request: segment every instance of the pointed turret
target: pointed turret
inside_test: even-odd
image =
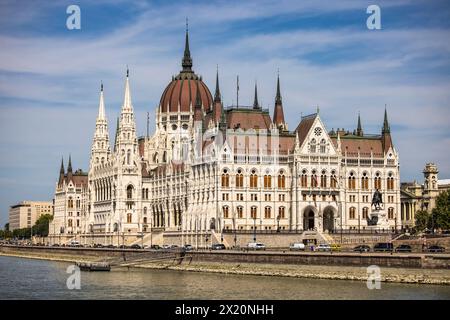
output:
[[[257,88],[257,84],[255,81],[255,87],[254,98],[253,109],[260,109],[259,103],[258,101]]]
[[[358,113],[358,121],[356,133],[357,136],[363,136],[363,132],[361,122],[360,113]]]
[[[190,54],[189,43],[188,25],[188,21],[186,19],[186,27],[185,44],[184,55],[182,61],[182,72],[192,72],[192,64],[193,66],[192,59]]]
[[[202,121],[203,118],[202,103],[200,95],[199,86],[199,82],[197,81],[196,100],[195,99],[194,114],[194,121]]]
[[[73,175],[71,159],[71,155],[69,155],[68,169],[67,174],[67,182],[69,183],[72,179]]]
[[[220,92],[219,83],[218,68],[217,66],[216,77],[216,86],[214,99],[213,108],[213,119],[215,123],[215,124],[219,123],[220,118],[222,111],[221,93]]]
[[[62,185],[62,184],[64,180],[65,173],[64,166],[63,158],[62,156],[61,162],[59,178],[58,185]]]
[[[381,137],[383,149],[384,152],[387,153],[389,149],[393,144],[392,143],[392,139],[390,133],[390,127],[388,121],[387,113],[387,109],[385,105],[385,107],[384,118]]]
[[[114,147],[114,151],[116,151],[117,144],[118,140],[119,128],[119,117],[117,117],[116,126],[115,136]]]
[[[91,150],[90,168],[93,168],[94,165],[108,161],[109,153],[110,150],[109,141],[108,125],[106,116],[104,100],[103,83],[101,85],[99,105],[98,114],[96,121],[96,127]]]
[[[280,80],[279,75],[278,73],[277,82],[277,91],[275,100],[274,115],[273,122],[276,126],[277,128],[281,128],[282,130],[286,130],[287,128],[284,116],[284,112],[283,110],[281,94],[280,87]]]
[[[124,99],[123,105],[122,105],[116,139],[117,139],[116,146],[116,155],[120,155],[122,159],[121,163],[124,165],[133,166],[137,163],[136,158],[138,154],[135,118],[132,103],[129,79],[129,71],[127,67],[127,73],[125,82]]]
[[[221,95],[219,85],[218,66],[217,68],[216,75],[216,86],[215,91],[214,102],[220,102],[221,100]]]

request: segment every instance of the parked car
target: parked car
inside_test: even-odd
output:
[[[158,245],[154,244],[155,245],[151,245],[150,248],[151,249],[158,250],[162,248]]]
[[[179,247],[179,246],[175,244],[173,244],[169,246],[171,247],[169,248],[174,249]]]
[[[252,250],[265,250],[266,248],[264,244],[262,243],[255,242],[251,242],[247,244],[247,249]]]
[[[134,244],[130,246],[130,249],[141,249],[142,248],[141,245],[137,244]]]
[[[112,244],[111,244],[104,246],[104,248],[115,248],[116,246]]]
[[[393,250],[393,244],[391,243],[376,243],[374,247],[374,252],[392,252]]]
[[[162,249],[170,249],[171,247],[171,245],[165,244],[163,246],[162,244]]]
[[[315,251],[324,252],[330,252],[332,249],[330,245],[328,244],[319,244],[315,249]]]
[[[331,251],[341,252],[339,251],[341,251],[341,247],[340,244],[331,244]]]
[[[211,247],[212,250],[222,250],[226,249],[225,245],[221,243],[216,243],[218,244],[213,244]]]
[[[183,247],[184,250],[189,251],[193,250],[193,246],[189,244],[185,244]]]
[[[395,252],[412,252],[412,249],[410,245],[403,244],[398,246],[397,246],[395,250]]]
[[[289,247],[290,250],[293,251],[304,251],[305,249],[305,244],[301,243],[291,243]]]
[[[435,245],[431,245],[433,246],[428,247],[427,251],[429,252],[436,253],[441,253],[445,252],[445,248],[441,246]]]
[[[359,245],[353,248],[354,253],[355,252],[370,252],[370,246],[366,245]]]
[[[101,244],[96,244],[98,243],[95,244],[91,247],[96,248],[101,248],[105,247]]]

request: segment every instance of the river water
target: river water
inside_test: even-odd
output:
[[[284,300],[327,299],[450,299],[450,286],[382,283],[380,290],[369,290],[364,281],[326,280],[276,277],[231,275],[165,270],[148,270],[137,269],[125,270],[115,269],[110,272],[81,272],[80,279],[81,288],[71,290],[67,289],[67,280],[70,275],[67,271],[69,263],[0,256],[0,299],[280,299]]]

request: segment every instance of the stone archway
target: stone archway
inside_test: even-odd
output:
[[[315,214],[317,209],[311,206],[306,207],[303,214],[303,229],[306,230],[314,230],[315,228]]]
[[[335,208],[331,206],[327,206],[324,210],[323,213],[323,231],[326,232],[331,232],[333,231],[335,227],[335,223],[334,218],[335,218],[336,210]]]

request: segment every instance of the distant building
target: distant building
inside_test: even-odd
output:
[[[18,229],[31,227],[41,215],[48,214],[53,214],[53,203],[46,201],[23,201],[19,203],[10,207],[9,214],[9,227],[11,231]]]
[[[439,194],[450,189],[450,179],[438,180],[438,169],[436,164],[432,163],[427,163],[423,171],[424,177],[424,183],[420,184],[415,181],[413,182],[409,182],[401,183],[401,215],[402,225],[406,226],[413,227],[415,223],[415,213],[420,210],[427,211],[429,214],[436,206],[436,199]]]

